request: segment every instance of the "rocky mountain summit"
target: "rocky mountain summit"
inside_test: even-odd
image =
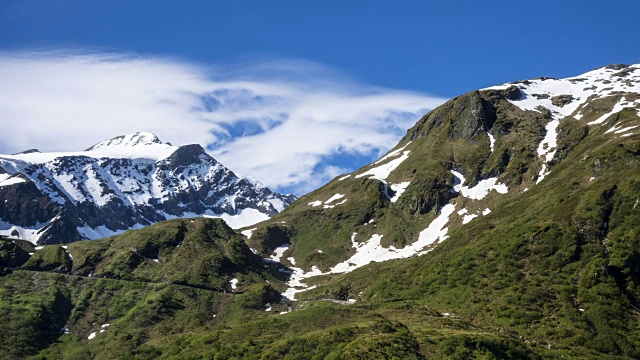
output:
[[[14,155],[0,155],[0,234],[13,238],[25,239],[38,244],[71,242],[84,239],[96,239],[173,218],[205,216],[222,218],[233,227],[240,227],[264,220],[282,210],[296,197],[275,193],[251,177],[241,178],[207,154],[200,145],[175,146],[161,142],[155,134],[138,132],[134,134],[119,136],[94,145],[84,151],[60,153],[42,153],[34,149]]]

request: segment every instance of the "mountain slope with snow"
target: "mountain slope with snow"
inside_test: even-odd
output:
[[[84,151],[74,152],[42,153],[35,150],[13,155],[0,155],[0,235],[28,240],[34,243],[69,242],[84,239],[94,239],[113,235],[129,229],[140,228],[166,219],[203,216],[222,218],[236,228],[262,221],[284,209],[295,198],[273,192],[252,178],[240,178],[213,158],[199,145],[174,146],[163,143],[152,133],[137,133],[118,137],[98,143]]]
[[[566,79],[543,78],[515,82],[471,92],[451,100],[425,116],[414,126],[393,150],[379,160],[351,174],[341,175],[323,187],[302,197],[285,211],[251,231],[250,245],[266,257],[274,251],[281,251],[282,263],[294,269],[287,297],[310,289],[303,280],[315,276],[349,272],[370,263],[423,255],[445,241],[453,231],[490,213],[502,204],[518,197],[537,186],[559,165],[578,144],[590,142],[634,143],[640,133],[640,65],[613,65],[594,70],[579,76]],[[339,197],[341,202],[331,202]]]

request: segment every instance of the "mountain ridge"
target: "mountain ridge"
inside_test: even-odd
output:
[[[0,212],[3,224],[0,233],[10,237],[26,239],[36,243],[67,242],[104,237],[129,229],[142,227],[160,221],[178,217],[211,216],[224,218],[236,227],[265,219],[283,209],[295,197],[275,193],[252,178],[240,178],[213,158],[199,145],[174,146],[160,141],[156,135],[149,133],[136,133],[117,137],[99,143],[84,151],[51,153],[31,152],[14,155],[0,155],[0,173]],[[26,205],[35,200],[39,202],[37,208]]]

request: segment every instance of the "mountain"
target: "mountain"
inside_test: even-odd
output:
[[[640,65],[611,65],[568,79],[538,78],[473,91],[453,99],[423,116],[390,153],[353,173],[341,175],[319,189],[296,200],[287,209],[260,223],[233,231],[218,219],[176,219],[106,239],[40,247],[24,241],[0,240],[0,312],[7,331],[0,332],[0,358],[128,358],[151,359],[200,358],[231,359],[393,359],[640,359],[640,69]]]
[[[35,149],[12,155],[0,155],[0,235],[28,240],[36,244],[65,243],[86,239],[95,239],[123,232],[128,229],[140,228],[164,220],[181,217],[209,216],[222,218],[235,228],[264,220],[282,210],[296,198],[275,193],[252,178],[240,178],[213,158],[199,145],[174,146],[160,141],[155,134],[138,132],[134,134],[119,136],[94,145],[84,151],[60,153],[42,153]]]
[[[638,119],[640,103],[640,66],[611,65],[568,79],[542,78],[515,82],[471,92],[451,100],[426,115],[411,128],[395,148],[379,160],[352,173],[339,176],[321,188],[302,197],[287,209],[270,220],[245,230],[250,245],[263,256],[269,256],[276,250],[283,262],[295,271],[287,296],[294,297],[296,292],[305,290],[304,278],[350,272],[370,262],[406,258],[427,253],[464,225],[489,214],[508,201],[518,201],[528,192],[541,187],[556,168],[566,167],[565,160],[577,147],[590,145],[595,149],[606,143],[633,151],[640,129]],[[585,152],[581,161],[593,160],[599,165],[585,180],[592,187],[604,165],[602,157]]]

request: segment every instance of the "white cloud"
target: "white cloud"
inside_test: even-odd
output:
[[[199,143],[208,148],[213,156],[232,169],[244,175],[251,175],[271,187],[303,193],[316,187],[343,171],[351,170],[361,164],[338,164],[341,154],[376,156],[392,147],[424,112],[442,103],[443,99],[422,94],[363,85],[336,71],[316,63],[293,60],[275,60],[237,66],[206,66],[160,57],[143,57],[118,54],[59,52],[0,53],[0,152],[9,153],[36,147],[43,151],[77,150],[114,136],[137,131],[152,131],[163,140],[178,144]]]

